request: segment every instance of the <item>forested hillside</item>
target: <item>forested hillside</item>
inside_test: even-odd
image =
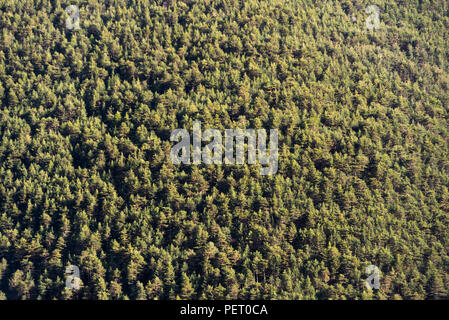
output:
[[[449,3],[445,0],[372,1],[252,0],[95,0],[66,2],[57,0],[0,0],[0,299],[449,299],[449,89]],[[262,128],[279,130],[279,169],[275,175],[260,176],[259,165],[174,165],[170,160],[170,133],[177,128],[191,129],[196,119],[209,128]],[[380,290],[367,290],[365,268],[372,264],[380,267]],[[367,5],[379,6],[381,27],[370,31],[365,27]],[[81,286],[77,291],[66,287],[66,266],[79,266]],[[67,5],[80,7],[80,29],[67,29]]]

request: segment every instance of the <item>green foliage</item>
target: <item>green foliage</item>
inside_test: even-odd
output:
[[[200,0],[170,1],[100,0],[79,1],[81,28],[77,31],[65,29],[65,4],[55,0],[5,0],[0,3],[0,299],[436,299],[449,297],[449,41],[449,7],[446,0],[377,3],[381,10],[381,30],[367,31],[364,26],[366,1]],[[213,128],[279,128],[279,171],[274,176],[259,176],[257,166],[174,166],[169,159],[171,130],[190,127],[195,119]],[[365,266],[375,264],[381,271],[381,288],[378,293],[365,290]],[[65,269],[70,264],[80,268],[82,287],[71,291],[65,287]]]

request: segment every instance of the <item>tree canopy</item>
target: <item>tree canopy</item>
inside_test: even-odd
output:
[[[436,299],[449,297],[449,7],[446,0],[377,1],[247,0],[84,0],[68,3],[57,0],[3,0],[0,9],[0,299]],[[174,165],[170,160],[170,132],[176,128],[190,129],[197,119],[207,128],[275,128],[279,130],[279,167],[276,175],[260,176],[258,165]],[[364,282],[366,265],[377,265],[381,274],[379,290],[368,291]],[[65,269],[71,264],[80,268],[81,287],[77,290],[67,289]],[[366,30],[366,6],[373,4],[380,8],[380,29]],[[78,5],[80,12],[80,29],[66,29],[67,5]]]

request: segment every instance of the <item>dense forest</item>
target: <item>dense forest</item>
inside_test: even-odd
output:
[[[449,299],[449,13],[448,0],[369,1],[257,0],[0,0],[0,299]],[[170,160],[170,133],[177,128],[191,129],[195,120],[210,128],[276,128],[279,132],[279,167],[276,174],[260,176],[259,164],[227,165],[174,165]],[[365,284],[367,265],[379,266],[380,290],[369,290]],[[377,5],[380,10],[380,28],[368,30],[365,25],[368,5]],[[77,290],[66,287],[66,269],[70,264],[79,267],[81,284]],[[79,7],[79,28],[67,28],[68,5]]]

